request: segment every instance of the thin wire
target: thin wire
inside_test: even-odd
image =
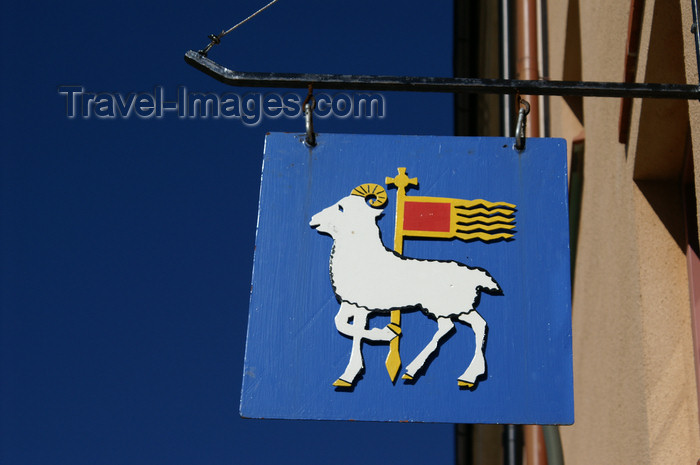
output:
[[[232,31],[248,21],[268,8],[279,0],[272,0],[271,2],[261,8],[260,9],[226,31],[221,33],[218,37],[221,38],[228,34]]]
[[[203,49],[198,52],[202,55],[206,56],[210,49],[215,45],[220,44],[220,39],[265,10],[271,6],[279,0],[273,0],[255,12],[226,31],[222,31],[218,36],[211,33],[208,37],[210,39],[210,43]]]

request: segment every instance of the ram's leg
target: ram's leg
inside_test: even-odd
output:
[[[485,372],[486,367],[483,349],[484,349],[487,325],[484,319],[475,311],[464,314],[460,314],[458,318],[461,322],[465,323],[471,327],[475,335],[475,351],[471,361],[467,369],[458,379],[458,384],[463,387],[472,388],[475,384],[477,378]]]
[[[346,302],[342,302],[338,313],[335,318],[336,327],[340,333],[353,338],[360,338],[372,341],[381,342],[386,342],[390,341],[399,335],[401,331],[399,327],[390,323],[383,328],[377,328],[367,329],[367,323],[368,311]],[[358,321],[358,315],[365,317],[362,321]]]
[[[362,333],[365,329],[368,317],[368,312],[350,304],[343,303],[335,319],[336,326],[339,332],[352,338],[352,347],[349,362],[344,372],[332,385],[339,387],[349,387],[353,385],[357,377],[364,366],[362,351],[362,342],[363,338]],[[349,322],[352,318],[352,324]]]
[[[437,320],[438,328],[431,340],[426,346],[406,368],[406,372],[401,379],[412,380],[418,371],[423,368],[429,358],[438,348],[441,343],[443,338],[454,328],[454,324],[450,318],[446,317],[438,317]]]

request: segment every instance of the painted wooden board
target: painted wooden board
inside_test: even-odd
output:
[[[566,144],[562,139],[528,139],[525,152],[514,151],[512,138],[483,138],[320,134],[314,150],[304,146],[301,135],[273,133],[266,137],[241,406],[243,417],[266,418],[480,423],[573,424],[573,396],[569,246],[568,239]]]

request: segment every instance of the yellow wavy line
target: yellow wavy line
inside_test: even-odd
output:
[[[490,209],[502,207],[507,208],[512,210],[516,209],[516,205],[505,202],[490,202],[483,199],[466,200],[458,199],[453,199],[454,205],[460,207],[466,207],[468,208],[480,205]]]
[[[504,209],[500,209],[488,210],[484,208],[468,208],[470,209],[463,208],[459,208],[455,211],[458,216],[470,216],[479,214],[492,215],[498,214],[502,215],[511,216],[515,214],[515,210]]]
[[[458,232],[464,232],[469,231],[480,230],[491,231],[504,229],[509,230],[514,229],[516,225],[508,225],[498,224],[488,225],[476,224],[474,225],[466,225],[456,230]]]
[[[467,217],[463,220],[461,219],[457,221],[457,224],[470,224],[478,222],[490,224],[499,222],[508,223],[512,223],[514,220],[514,218],[509,218],[502,216],[495,216],[491,217],[481,216],[476,216],[474,217]]]
[[[462,233],[457,233],[455,236],[463,240],[479,239],[487,242],[490,241],[504,239],[512,238],[513,234],[506,233],[496,234],[491,234],[478,232],[476,233],[470,233],[466,234]]]

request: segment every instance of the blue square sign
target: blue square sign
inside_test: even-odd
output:
[[[266,137],[240,415],[253,418],[315,419],[471,423],[572,424],[574,419],[571,338],[571,302],[567,200],[566,143],[560,139],[528,139],[525,151],[516,151],[510,138],[483,138],[320,134],[315,149],[306,146],[301,135],[273,133]]]

